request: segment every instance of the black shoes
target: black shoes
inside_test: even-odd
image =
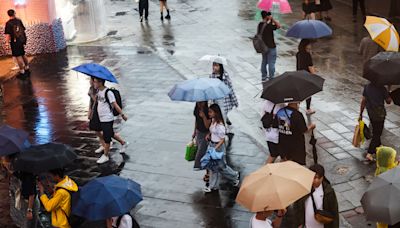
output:
[[[140,22],[143,22],[143,16],[140,16]]]

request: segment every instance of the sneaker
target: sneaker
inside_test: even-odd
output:
[[[123,147],[121,147],[119,152],[121,153],[125,153],[128,146],[129,146],[129,142],[125,142],[124,146],[123,144],[122,146]]]
[[[103,154],[97,161],[98,164],[102,164],[109,161],[109,157]]]
[[[211,188],[208,186],[207,186],[203,188],[203,192],[207,193],[211,193],[212,191],[216,191],[219,189],[215,188]]]
[[[104,147],[102,146],[99,147],[99,148],[95,150],[95,153],[102,153],[104,151]]]

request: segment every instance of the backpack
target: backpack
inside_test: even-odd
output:
[[[277,128],[278,127],[278,123],[277,118],[274,118],[273,112],[275,108],[275,103],[271,111],[269,112],[265,112],[261,119],[262,124],[265,129],[273,128]]]
[[[126,214],[119,216],[116,222],[116,228],[118,228],[121,222],[123,216],[125,215],[129,215],[131,217],[132,221],[132,228],[140,228],[139,224],[137,222],[133,217],[133,216],[130,215],[130,213],[126,213]]]
[[[17,40],[24,44],[26,44],[27,39],[26,37],[25,28],[23,26],[21,21],[19,20],[18,19],[18,23],[14,24],[13,27],[13,33],[14,41],[16,42]]]
[[[85,221],[85,219],[79,216],[72,214],[72,213],[68,216],[64,210],[60,208],[64,214],[67,218],[69,225],[74,228],[80,227]],[[56,191],[59,189],[63,189],[69,193],[70,194],[71,202],[71,209],[75,203],[76,199],[77,199],[77,195],[79,190],[76,192],[68,191],[70,190],[60,187],[59,186],[56,190]]]
[[[112,111],[114,116],[119,116],[120,114],[111,104],[109,100],[107,95],[108,93],[108,91],[110,91],[114,94],[116,101],[116,102],[121,109],[123,108],[122,99],[120,93],[117,89],[113,88],[107,88],[105,93],[105,97],[106,101],[110,106],[110,108]]]
[[[264,53],[268,51],[268,47],[264,42],[262,38],[262,35],[267,24],[264,21],[264,23],[261,30],[252,38],[253,44],[254,47],[257,53]]]

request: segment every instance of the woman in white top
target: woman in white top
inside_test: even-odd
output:
[[[250,228],[279,228],[281,225],[282,219],[284,215],[286,212],[286,210],[280,210],[276,212],[272,211],[264,211],[258,212],[254,215],[252,217],[250,221]]]
[[[209,116],[212,120],[209,130],[211,131],[206,137],[209,142],[210,140],[209,147],[214,147],[217,152],[225,153],[225,146],[224,144],[225,140],[226,130],[223,118],[220,107],[216,104],[212,104],[209,109]],[[218,167],[217,171],[210,171],[211,178],[210,179],[209,186],[204,187],[204,192],[210,192],[213,190],[217,190],[219,183],[220,175],[222,175],[227,179],[231,181],[234,186],[238,186],[240,181],[239,172],[234,171],[231,167],[228,166],[223,157],[223,159],[218,160]]]

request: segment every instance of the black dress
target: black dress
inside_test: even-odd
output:
[[[327,11],[332,9],[333,8],[331,3],[330,0],[320,0],[320,11]]]
[[[315,2],[310,2],[307,4],[303,3],[302,6],[302,8],[305,13],[306,14],[310,14],[316,12],[316,7]]]

